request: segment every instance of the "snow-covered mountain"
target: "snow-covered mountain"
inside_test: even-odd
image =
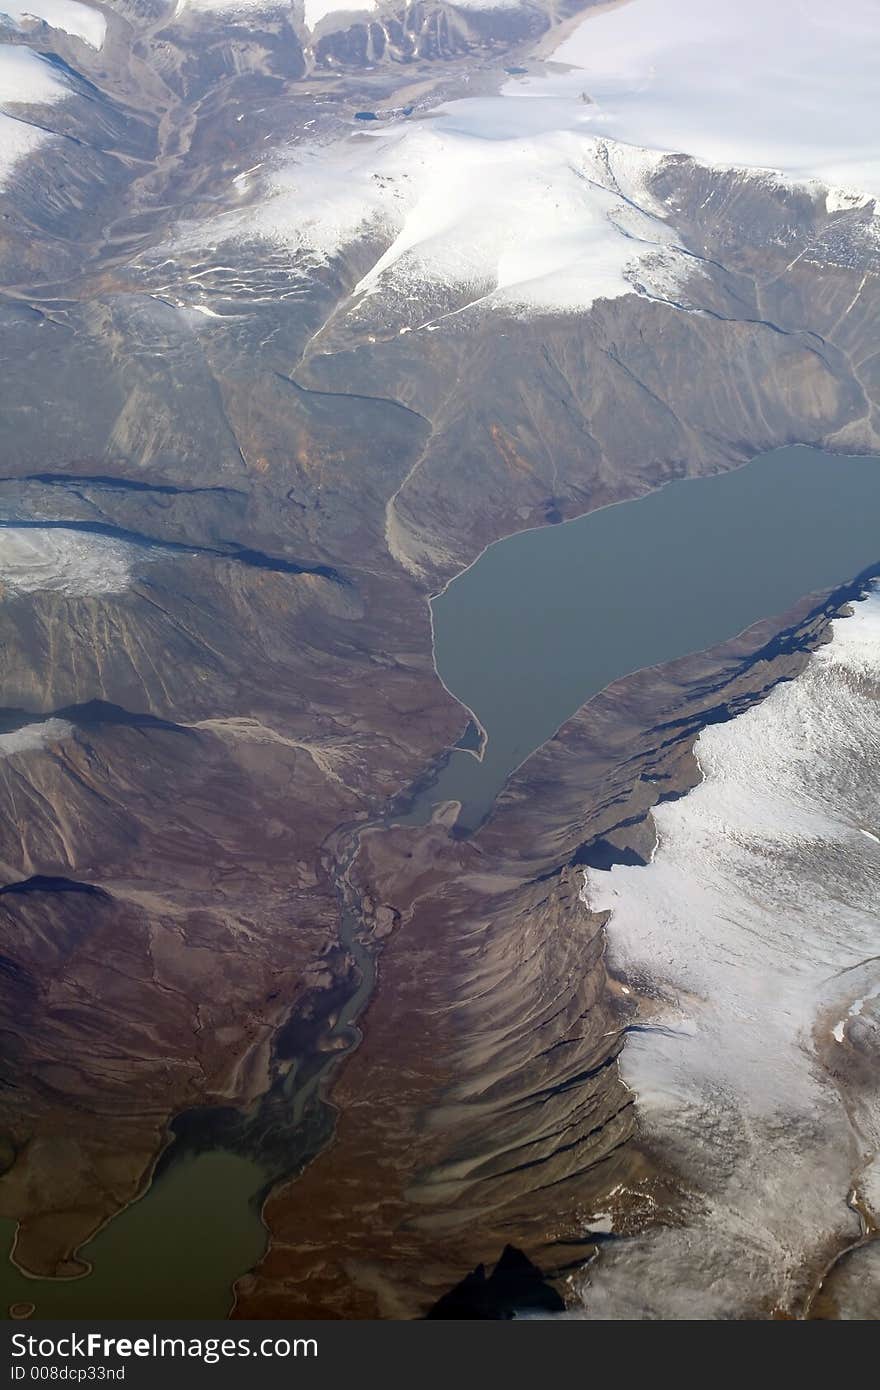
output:
[[[554,67],[508,78],[497,93],[407,112],[389,111],[340,140],[270,150],[261,168],[236,186],[246,206],[206,223],[188,242],[264,239],[310,261],[335,256],[362,240],[377,248],[375,260],[355,288],[346,315],[383,332],[435,326],[439,318],[477,308],[571,312],[635,290],[660,297],[688,299],[684,284],[698,264],[681,246],[674,206],[651,191],[665,158],[688,155],[696,165],[807,188],[833,212],[869,206],[880,179],[872,123],[872,58],[840,95],[853,45],[880,58],[880,32],[859,0],[831,27],[820,3],[782,4],[766,24],[758,0],[718,9],[687,0],[640,0],[586,18],[553,54]],[[755,54],[754,33],[760,28],[768,39]]]

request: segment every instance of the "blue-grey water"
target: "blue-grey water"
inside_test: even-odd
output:
[[[475,714],[489,736],[481,762],[468,752],[455,750],[434,783],[421,791],[404,822],[423,823],[438,802],[460,801],[459,827],[472,828],[482,821],[510,773],[584,703],[610,683],[632,671],[699,651],[732,637],[761,618],[782,614],[804,595],[843,583],[880,560],[880,459],[837,456],[796,445],[760,457],[741,468],[711,477],[676,481],[637,500],[598,510],[571,522],[521,533],[492,545],[433,602],[436,666],[447,687]]]

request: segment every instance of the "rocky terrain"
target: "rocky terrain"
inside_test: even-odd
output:
[[[580,904],[581,868],[594,855],[645,854],[650,806],[693,782],[690,748],[702,722],[738,708],[797,671],[844,595],[819,595],[718,650],[627,679],[600,696],[522,768],[475,839],[455,839],[444,817],[419,830],[394,827],[389,814],[464,731],[468,716],[436,679],[427,598],[498,536],[642,494],[672,478],[712,473],[791,441],[855,453],[878,452],[878,243],[871,199],[834,200],[824,186],[663,154],[632,184],[613,141],[593,141],[585,168],[614,219],[636,198],[655,239],[614,290],[572,310],[501,300],[487,313],[464,311],[498,286],[425,273],[414,291],[395,225],[359,214],[345,243],[322,248],[264,219],[286,197],[289,157],[330,168],[336,147],[361,139],[358,112],[439,130],[429,110],[462,95],[491,99],[505,75],[577,9],[535,4],[503,11],[430,4],[307,21],[299,7],[232,10],[121,1],[106,7],[102,46],[29,19],[11,20],[3,48],[40,55],[54,86],[0,88],[0,105],[29,141],[27,154],[0,167],[3,375],[0,557],[3,726],[0,734],[3,1104],[0,1214],[19,1222],[14,1259],[29,1274],[77,1273],[80,1245],[146,1187],[180,1115],[213,1106],[250,1114],[277,1081],[293,1038],[303,1057],[337,1048],[332,1025],[360,970],[340,930],[342,907],[359,912],[358,941],[379,963],[360,1045],[327,1081],[336,1137],[300,1176],[273,1168],[266,1258],[237,1284],[238,1315],[418,1316],[478,1263],[517,1245],[562,1287],[598,1243],[611,1203],[628,1231],[657,1214],[675,1220],[672,1184],[637,1140],[634,1105],[613,1064],[626,1035],[627,1003],[604,972],[602,923]],[[337,183],[310,204],[336,214]]]
[[[659,1170],[651,1149],[640,1144],[634,1098],[614,1066],[635,1011],[605,968],[604,914],[588,914],[580,898],[584,865],[646,860],[653,846],[651,807],[684,793],[699,779],[691,748],[701,726],[733,716],[802,669],[808,653],[853,589],[800,605],[781,632],[764,623],[718,649],[622,680],[584,707],[511,781],[491,822],[468,842],[450,841],[441,822],[430,829],[366,832],[359,869],[366,894],[382,896],[375,924],[396,924],[381,953],[380,984],[365,1021],[365,1038],[332,1092],[340,1112],[334,1146],[291,1186],[276,1189],[264,1213],[272,1235],[268,1256],[238,1287],[238,1315],[417,1317],[471,1265],[496,1259],[512,1232],[561,1290],[602,1244],[681,1217],[673,1172]]]

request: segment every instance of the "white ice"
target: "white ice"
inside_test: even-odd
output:
[[[73,731],[73,726],[67,721],[55,717],[45,721],[31,724],[14,731],[0,735],[0,758],[5,758],[13,755],[42,749],[69,736]]]
[[[687,796],[656,810],[659,847],[650,866],[586,872],[583,898],[595,910],[609,909],[609,964],[651,1001],[644,1020],[660,1027],[630,1035],[621,1057],[622,1076],[636,1094],[642,1131],[691,1191],[691,1217],[683,1229],[658,1229],[603,1256],[592,1273],[585,1299],[589,1317],[734,1317],[759,1307],[796,1307],[804,1271],[821,1263],[832,1243],[858,1234],[846,1199],[854,1186],[864,1202],[877,1198],[877,1155],[880,1150],[880,1086],[844,1097],[845,1063],[835,1045],[880,991],[880,856],[861,828],[875,816],[880,780],[880,594],[875,592],[833,625],[833,641],[815,652],[801,677],[776,687],[765,701],[729,723],[709,727],[696,746],[705,781]],[[834,1049],[833,1073],[822,1060],[827,1048]]]
[[[877,139],[877,71],[880,64],[880,11],[875,0],[754,0],[634,0],[586,17],[552,57],[581,70],[569,79],[592,98],[595,129],[621,141],[689,154],[710,165],[769,167],[795,178],[815,178],[827,184],[880,195],[880,146]]]
[[[304,0],[305,8],[305,23],[310,29],[314,29],[320,21],[330,14],[339,13],[353,13],[365,11],[372,11],[376,9],[376,0],[351,0],[341,3],[337,0]]]
[[[48,138],[44,132],[22,121],[0,112],[0,188],[1,190],[9,175],[19,161],[31,154]]]
[[[43,21],[49,26],[80,39],[95,50],[102,49],[106,33],[106,19],[99,10],[75,0],[0,0],[0,20],[5,15],[15,22],[19,23],[34,19]]]
[[[9,112],[0,111],[0,188],[2,188],[17,163],[35,152],[38,147],[51,137],[43,130],[28,123],[20,108],[26,104],[48,104],[59,101],[70,94],[70,88],[47,61],[25,46],[0,44],[0,106],[12,108]]]
[[[58,529],[40,528],[0,528],[0,587],[19,592],[56,591],[72,597],[112,593],[126,589],[130,583],[135,547],[113,538]]]
[[[23,45],[0,44],[0,105],[35,104],[48,104],[56,102],[70,95],[70,88],[51,63]]]

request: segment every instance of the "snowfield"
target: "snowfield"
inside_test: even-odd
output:
[[[257,206],[203,227],[219,241],[259,235],[321,262],[367,237],[381,247],[374,264],[355,289],[354,299],[377,298],[401,330],[423,327],[419,304],[448,302],[456,313],[478,305],[520,311],[570,312],[585,309],[599,297],[616,297],[640,287],[663,298],[674,291],[688,261],[647,189],[646,178],[660,158],[580,131],[575,103],[509,98],[463,100],[439,109],[430,120],[395,125],[375,133],[360,133],[333,149],[315,148],[282,165],[264,181]]]
[[[0,527],[0,585],[21,593],[55,591],[70,597],[79,597],[120,592],[129,587],[136,550],[133,546],[112,538],[47,527]]]
[[[377,7],[376,0],[348,0],[338,4],[338,0],[305,0],[305,22],[308,28],[313,30],[327,15],[338,13],[343,14],[374,11]]]
[[[636,0],[587,17],[552,57],[579,70],[561,82],[586,90],[593,101],[596,127],[619,140],[692,155],[705,165],[770,168],[798,180],[816,179],[830,186],[880,195],[880,143],[877,139],[877,69],[880,62],[880,12],[875,0],[843,0],[832,6],[821,0]]]
[[[98,52],[103,46],[106,34],[106,19],[100,11],[77,0],[22,0],[0,0],[0,19],[5,15],[14,22],[26,25],[29,20],[43,21],[49,26],[81,40]]]
[[[832,625],[833,640],[815,652],[802,676],[777,686],[761,704],[729,722],[706,728],[695,747],[705,781],[682,799],[655,808],[658,845],[650,865],[586,871],[583,898],[593,911],[611,911],[607,930],[610,967],[648,999],[644,1030],[630,1034],[620,1058],[621,1075],[636,1094],[642,1130],[693,1190],[690,1218],[681,1229],[658,1228],[607,1253],[597,1267],[585,1295],[590,1317],[728,1318],[746,1315],[763,1296],[785,1308],[796,1302],[803,1270],[820,1267],[833,1243],[859,1234],[850,1196],[880,1220],[880,1100],[876,1087],[847,1083],[850,1036],[854,1029],[864,1058],[880,1057],[880,915],[880,825],[877,820],[880,756],[880,593],[877,589]]]
[[[61,100],[70,93],[70,89],[53,65],[27,47],[5,44],[0,46],[0,105],[31,104],[49,104]]]
[[[51,718],[45,721],[31,724],[5,734],[0,734],[0,759],[33,751],[41,751],[51,744],[59,742],[73,734],[73,725],[63,719]]]
[[[0,45],[0,106],[13,108],[11,113],[0,110],[0,189],[18,161],[31,154],[50,137],[46,132],[28,123],[18,108],[28,104],[50,104],[64,99],[71,91],[50,63],[25,46]]]

